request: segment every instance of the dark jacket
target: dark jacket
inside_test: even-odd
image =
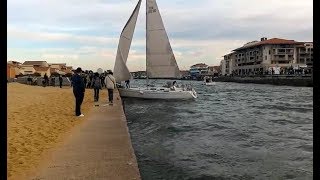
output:
[[[99,76],[96,76],[93,78],[92,85],[95,89],[101,89],[102,87],[102,85],[101,80]]]
[[[73,89],[74,93],[84,93],[85,91],[85,85],[82,77],[78,74],[74,74],[71,79],[72,79],[72,81]]]

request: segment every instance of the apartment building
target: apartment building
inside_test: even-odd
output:
[[[308,68],[313,68],[313,43],[311,42],[304,42],[304,43],[298,46],[297,47],[297,63],[302,64],[306,64]]]
[[[221,63],[222,67],[221,67],[223,75],[246,75],[259,74],[274,68],[301,67],[306,67],[307,61],[312,67],[313,57],[313,43],[309,43],[299,42],[293,40],[289,40],[276,38],[268,39],[262,37],[260,41],[254,41],[247,43],[243,46],[234,50],[230,53],[224,56],[224,58]]]
[[[234,71],[235,63],[235,53],[230,53],[228,54],[223,56],[224,58],[221,63],[221,69],[222,71],[221,70],[222,75],[227,75],[232,74],[233,69]]]
[[[191,76],[194,77],[199,76],[201,74],[207,74],[208,72],[208,68],[209,66],[203,63],[199,63],[191,66],[189,71]]]

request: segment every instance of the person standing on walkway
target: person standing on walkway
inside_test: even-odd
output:
[[[85,85],[82,77],[81,76],[82,69],[79,66],[76,70],[76,72],[72,77],[73,92],[75,97],[76,101],[75,115],[79,117],[83,117],[84,116],[81,112],[81,105],[83,101],[84,97],[85,89]]]
[[[109,104],[113,104],[113,90],[115,89],[116,81],[111,70],[110,69],[107,73],[107,76],[105,78],[105,83],[108,91],[109,103]]]
[[[94,89],[94,100],[95,102],[99,101],[99,90],[102,89],[102,85],[101,80],[98,73],[95,73],[93,78],[92,79],[92,83],[91,87],[95,88]]]
[[[63,79],[61,75],[59,75],[59,85],[61,89],[62,87]]]

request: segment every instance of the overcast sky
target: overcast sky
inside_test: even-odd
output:
[[[189,69],[191,65],[202,62],[211,65],[219,65],[222,56],[250,41],[258,40],[262,37],[292,39],[298,41],[313,41],[313,0],[307,0],[193,0],[157,0],[158,6],[178,64],[181,70]],[[98,68],[113,69],[120,32],[130,16],[138,0],[12,0],[8,0],[8,38],[7,60],[16,60],[22,62],[26,60],[45,60],[50,63],[57,62],[65,62],[71,66],[94,70]],[[145,70],[145,1],[143,0],[140,11],[136,28],[127,63],[130,71]]]

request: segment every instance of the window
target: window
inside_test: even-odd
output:
[[[267,56],[265,56],[265,60],[267,60]]]
[[[269,50],[269,56],[271,54],[271,50]]]

